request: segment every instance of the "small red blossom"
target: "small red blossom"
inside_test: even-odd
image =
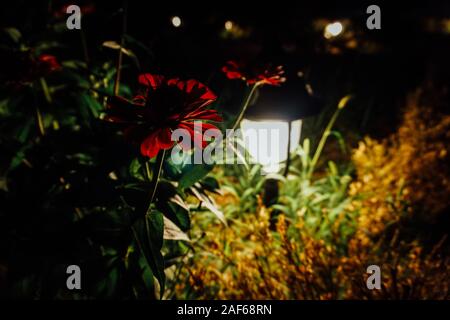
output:
[[[175,142],[171,140],[172,131],[178,129],[184,129],[188,131],[193,142],[197,147],[204,148],[208,143],[202,139],[204,131],[217,128],[214,124],[202,122],[201,129],[193,123],[197,121],[209,121],[218,122],[222,121],[216,110],[205,109],[218,98],[207,86],[193,79],[185,81],[175,78],[169,78],[159,75],[147,74],[139,75],[139,82],[144,88],[143,93],[136,96],[130,101],[118,96],[111,97],[108,101],[107,115],[105,120],[123,125],[125,137],[132,141],[140,144],[141,155],[151,158],[157,155],[159,151],[171,148]],[[190,146],[190,142],[182,141],[181,146],[186,147]]]
[[[275,67],[268,65],[262,68],[258,67],[249,67],[243,63],[239,63],[235,61],[228,61],[222,69],[228,79],[239,79],[246,82],[248,85],[252,85],[256,84],[260,85],[265,84],[269,85],[278,86],[285,81],[285,78],[283,77],[284,71],[282,66]]]
[[[61,66],[55,56],[47,54],[41,54],[37,59],[37,60],[34,67],[35,68],[34,73],[38,76],[43,76],[51,73],[61,68]]]
[[[92,3],[87,3],[89,4],[79,6],[81,15],[86,15],[93,14],[96,10],[96,6]],[[53,15],[56,18],[63,18],[67,17],[72,13],[67,13],[67,11],[68,7],[72,4],[66,4],[61,7],[54,12]]]
[[[2,75],[1,80],[14,87],[20,88],[24,85],[31,83],[56,71],[62,67],[55,56],[47,54],[42,54],[36,57],[32,52],[7,52],[4,57],[2,56],[0,69],[2,69]]]

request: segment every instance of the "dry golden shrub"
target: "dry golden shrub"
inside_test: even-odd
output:
[[[407,103],[402,122],[397,132],[387,139],[379,142],[366,137],[354,152],[352,158],[356,169],[357,179],[350,185],[350,195],[362,194],[362,200],[353,202],[353,206],[360,209],[359,230],[361,237],[379,235],[385,228],[388,223],[392,224],[400,220],[405,215],[432,223],[443,214],[448,214],[450,194],[450,115],[440,108],[435,106],[441,102],[437,97],[431,98],[420,89],[408,97]]]
[[[227,228],[215,224],[206,234],[196,253],[191,255],[183,268],[182,281],[178,282],[176,288],[177,295],[181,298],[220,299],[407,299],[450,299],[450,259],[440,254],[445,238],[430,252],[425,253],[420,244],[414,241],[409,243],[400,241],[394,237],[388,245],[381,241],[367,245],[356,238],[351,239],[345,251],[303,233],[302,222],[289,226],[283,214],[279,216],[276,231],[270,230],[269,215],[265,208],[261,207],[256,215],[247,217]],[[380,266],[382,278],[382,290],[369,290],[366,285],[367,276],[366,268],[373,264]],[[297,235],[288,237],[287,226]]]

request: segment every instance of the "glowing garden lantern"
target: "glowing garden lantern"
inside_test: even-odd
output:
[[[291,154],[298,147],[301,137],[302,119],[319,113],[322,107],[320,100],[309,92],[301,78],[286,83],[279,87],[263,87],[259,89],[256,101],[248,110],[241,123],[242,134],[247,151],[253,159],[262,166],[263,174],[279,173],[284,162],[284,175],[288,176]],[[264,204],[271,205],[278,196],[278,181],[270,178],[266,180],[264,195]]]
[[[302,119],[317,113],[321,110],[321,106],[317,98],[311,95],[306,89],[303,81],[298,80],[292,83],[286,83],[279,87],[264,87],[260,88],[254,105],[249,108],[241,123],[241,128],[245,146],[249,154],[253,160],[261,165],[264,173],[278,173],[285,162],[285,174],[287,174],[290,160],[290,155],[297,147],[300,141],[302,125]]]
[[[262,168],[265,173],[276,173],[280,171],[281,163],[286,161],[289,153],[294,151],[300,140],[302,120],[286,121],[281,120],[265,119],[253,120],[243,119],[241,123],[241,127],[245,143],[250,156],[257,162],[262,165]]]

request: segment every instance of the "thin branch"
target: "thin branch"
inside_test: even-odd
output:
[[[114,95],[118,95],[119,93],[120,82],[122,65],[123,53],[122,47],[123,48],[124,47],[127,22],[127,1],[125,0],[123,6],[122,11],[122,32],[119,51],[117,63],[116,68],[116,75],[114,85]]]

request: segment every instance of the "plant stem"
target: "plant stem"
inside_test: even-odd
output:
[[[89,69],[90,60],[89,58],[89,54],[87,46],[86,37],[84,32],[83,29],[80,29],[80,33],[81,43],[82,44],[84,60],[85,60],[87,69]]]
[[[123,52],[122,48],[124,47],[126,30],[127,22],[127,1],[125,0],[123,5],[122,26],[122,32],[120,45],[118,58],[116,68],[116,74],[113,91],[114,95],[118,95],[119,93],[119,89],[120,83],[123,54]]]
[[[291,138],[292,122],[290,121],[288,121],[288,140],[287,153],[287,157],[286,164],[284,172],[284,177],[288,177],[287,176],[289,172],[289,168],[291,160],[291,151],[290,153],[291,145]]]
[[[34,101],[35,105],[36,121],[38,130],[40,135],[43,136],[45,135],[45,128],[43,120],[43,117],[39,107],[38,106],[37,92],[33,90],[34,94]],[[42,76],[39,80],[42,89],[44,94],[45,99],[49,105],[52,103],[52,98],[46,81]]]
[[[309,172],[309,176],[311,176],[323,150],[325,144],[333,126],[336,121],[339,114],[341,110],[341,108],[337,108],[329,122],[323,133],[316,150],[314,154],[313,158],[310,164]]]
[[[36,106],[35,110],[36,112],[36,117],[37,125],[40,135],[43,136],[45,135],[45,129],[41,112],[40,111],[39,107]]]
[[[155,198],[158,184],[160,176],[162,171],[162,167],[164,160],[165,154],[165,150],[163,150],[158,153],[156,160],[155,167],[156,170],[153,175],[151,182],[150,191],[151,189],[151,196],[147,211],[145,212],[148,213],[151,209],[151,207]],[[149,173],[149,164],[147,161],[146,164],[147,176]]]
[[[232,128],[234,131],[238,127],[249,105],[250,101],[251,101],[256,89],[259,85],[257,81],[252,87],[249,93],[246,98],[239,114],[235,121],[235,122]]]
[[[52,103],[52,99],[49,88],[48,87],[46,80],[42,77],[40,79],[40,83],[47,103],[51,104]]]

